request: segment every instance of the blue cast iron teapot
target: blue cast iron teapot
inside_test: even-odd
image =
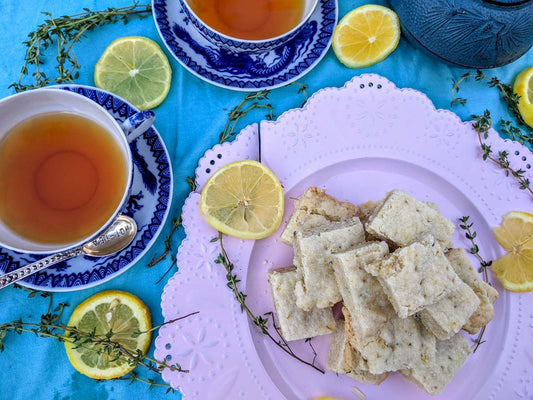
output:
[[[472,68],[489,68],[498,67],[514,61],[530,49],[533,44],[533,0],[389,0],[391,6],[399,16],[404,34],[410,41],[443,60],[456,65]]]

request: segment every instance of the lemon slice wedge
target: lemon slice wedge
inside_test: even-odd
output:
[[[140,332],[144,332],[151,329],[150,312],[146,305],[137,297],[127,292],[112,290],[101,292],[87,299],[75,308],[67,326],[77,327],[79,331],[104,336],[112,332],[111,341],[118,343],[135,356],[139,349],[144,355],[149,347],[151,340],[151,333],[136,334]],[[76,345],[67,339],[65,346],[68,358],[76,370],[85,375],[94,379],[104,380],[117,378],[122,376],[134,369],[135,365],[130,365],[126,357],[107,352],[103,345],[94,342]],[[67,331],[67,336],[74,336]]]
[[[95,67],[94,75],[95,85],[99,88],[109,91],[123,98],[141,110],[157,107],[166,97],[170,88],[172,72],[167,58],[157,43],[148,38],[136,36],[118,38],[106,48]]]
[[[280,224],[283,216],[284,204],[283,188],[273,172],[259,162],[248,160],[228,164],[216,171],[209,179],[204,187],[201,195],[200,210],[208,224],[220,232],[245,239],[258,239],[266,237],[276,231]]]
[[[527,68],[520,72],[520,73],[515,80],[514,84],[513,89],[516,94],[520,96],[518,107],[520,114],[524,120],[524,122],[532,128],[533,128],[533,65],[532,67]]]
[[[362,6],[351,11],[343,17],[336,27],[332,39],[332,47],[338,59],[345,65],[351,68],[361,68],[373,65],[383,60],[394,51],[400,41],[400,25],[398,17],[395,12],[388,8],[378,5],[369,4]]]
[[[492,268],[504,287],[509,290],[521,292],[529,291],[533,290],[533,215],[525,212],[513,211],[503,216],[501,226],[493,229],[497,240],[508,253],[492,263]]]

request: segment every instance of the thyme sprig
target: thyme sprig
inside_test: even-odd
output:
[[[492,119],[489,111],[486,109],[483,115],[474,115],[475,122],[472,125],[477,134],[479,143],[483,153],[483,160],[489,160],[497,165],[505,171],[507,175],[516,179],[519,184],[519,188],[528,192],[533,198],[533,191],[530,185],[530,181],[525,175],[525,171],[521,169],[514,170],[511,166],[508,158],[509,154],[507,151],[499,151],[497,155],[494,154],[491,146],[486,143],[486,139],[488,138],[490,128],[492,127]]]
[[[492,261],[485,261],[483,257],[479,254],[479,247],[476,243],[475,240],[477,236],[476,232],[471,230],[473,223],[469,223],[469,216],[464,216],[459,219],[460,224],[460,228],[465,231],[465,236],[470,242],[472,246],[470,249],[470,253],[474,255],[478,259],[480,263],[480,267],[478,271],[483,274],[484,280],[488,282],[488,275],[486,269],[492,265]]]
[[[47,313],[51,313],[52,301],[53,301],[52,294],[49,292],[38,290],[33,289],[24,287],[16,283],[15,283],[11,286],[15,289],[22,290],[28,292],[28,298],[33,298],[37,296],[38,295],[42,298],[48,298],[49,300],[48,306]]]
[[[316,355],[317,355],[309,340],[307,341],[310,345],[314,354],[313,362],[305,361],[296,354],[294,352],[280,334],[279,329],[273,325],[280,339],[277,339],[271,335],[268,324],[269,318],[265,316],[269,315],[273,319],[272,313],[265,314],[264,316],[256,316],[247,305],[246,301],[247,295],[238,289],[238,284],[240,280],[234,272],[234,265],[229,259],[223,243],[223,234],[219,232],[218,236],[212,239],[211,242],[219,242],[220,248],[220,252],[214,263],[223,265],[226,271],[227,286],[234,294],[237,301],[240,305],[241,311],[246,313],[255,325],[259,328],[261,332],[269,338],[272,342],[286,353],[300,362],[311,367],[324,374],[324,371],[315,365]]]
[[[465,237],[469,240],[471,244],[470,253],[476,257],[480,263],[480,267],[478,271],[482,273],[483,278],[485,282],[489,283],[488,276],[487,268],[492,265],[492,260],[487,261],[480,255],[480,251],[479,247],[475,241],[477,233],[471,229],[473,225],[473,221],[469,223],[469,216],[464,216],[461,218],[459,218],[459,227],[465,231]],[[478,335],[474,341],[475,345],[473,352],[475,353],[481,344],[484,343],[483,336],[485,332],[486,326],[483,326],[480,331]]]
[[[247,94],[242,101],[229,112],[229,117],[222,131],[219,136],[219,143],[223,143],[231,139],[237,134],[236,126],[240,119],[247,115],[250,112],[257,109],[263,109],[267,111],[266,118],[269,119],[274,119],[273,106],[269,103],[264,104],[260,101],[268,100],[270,92],[269,90],[262,90],[257,92]]]
[[[295,82],[292,82],[288,85],[297,85],[299,88],[297,92],[298,94],[302,94],[304,96],[304,100],[301,105],[302,108],[308,100],[307,89],[309,89],[309,85],[303,84],[297,81],[293,81]]]
[[[163,253],[154,255],[152,259],[148,264],[148,268],[152,268],[160,262],[164,260],[170,253],[170,258],[171,262],[170,265],[165,272],[156,282],[156,285],[163,281],[166,275],[176,266],[177,262],[176,256],[174,250],[173,251],[172,239],[174,235],[179,229],[182,225],[182,212],[180,212],[179,216],[172,221],[172,227],[170,232],[165,239],[164,244],[165,248]]]
[[[34,322],[24,321],[20,318],[17,320],[0,324],[0,353],[5,349],[5,338],[10,331],[17,334],[32,333],[39,337],[53,338],[60,342],[68,342],[73,344],[75,348],[82,348],[95,351],[99,354],[105,354],[111,359],[122,359],[131,366],[138,367],[143,367],[150,371],[159,375],[166,369],[178,372],[187,373],[178,363],[168,364],[166,360],[162,362],[143,354],[141,350],[131,351],[114,339],[116,333],[110,330],[104,334],[96,334],[95,330],[87,332],[73,326],[67,326],[59,321],[67,304],[59,303],[52,312],[50,305],[46,314],[41,315],[40,322]],[[171,320],[145,331],[137,331],[132,333],[131,337],[135,338],[154,331],[164,326],[189,317],[199,312],[193,312],[181,317]],[[143,379],[133,372],[119,380],[139,381],[149,384],[151,388],[157,386],[171,387],[169,385],[157,383],[152,379]],[[32,291],[32,293],[39,293],[39,291]]]
[[[134,3],[130,6],[93,11],[85,7],[81,13],[55,18],[48,12],[42,12],[47,17],[44,22],[28,35],[28,39],[23,43],[26,48],[23,66],[20,73],[18,81],[10,85],[18,92],[53,84],[72,83],[79,75],[80,65],[72,47],[87,33],[100,26],[122,22],[126,24],[131,18],[142,18],[151,15],[151,5]],[[50,77],[40,68],[45,62],[45,53],[54,44],[57,49],[56,64],[55,68],[56,72],[56,77]],[[27,84],[22,82],[31,74],[35,82]]]
[[[528,126],[523,119],[518,108],[518,105],[520,97],[513,90],[511,85],[503,83],[496,77],[490,77],[484,74],[480,69],[475,72],[466,73],[457,81],[453,80],[453,85],[451,93],[452,97],[451,106],[458,104],[464,105],[467,101],[465,98],[455,97],[455,93],[459,93],[461,83],[473,77],[477,81],[486,81],[489,87],[496,87],[502,98],[506,103],[508,108],[515,116],[519,124],[531,132],[533,132],[533,127]]]

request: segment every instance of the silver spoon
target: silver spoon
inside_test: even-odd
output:
[[[137,225],[133,219],[124,215],[119,215],[108,229],[91,241],[83,245],[76,248],[51,255],[31,264],[21,267],[4,275],[0,276],[0,290],[32,274],[62,261],[81,255],[87,255],[95,257],[101,257],[110,255],[123,249],[131,243],[137,232]]]

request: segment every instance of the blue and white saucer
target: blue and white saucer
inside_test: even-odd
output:
[[[262,89],[272,89],[289,83],[296,80],[312,69],[322,58],[329,48],[338,13],[336,0],[320,0],[313,14],[303,30],[294,38],[285,44],[273,50],[255,54],[236,53],[217,47],[206,39],[190,22],[178,1],[174,0],[152,0],[153,16],[160,35],[169,50],[182,65],[196,76],[218,86],[230,89],[244,91],[254,91]]]
[[[152,127],[141,136],[130,143],[134,168],[130,197],[121,212],[135,219],[138,226],[138,232],[132,243],[120,252],[104,258],[82,257],[74,258],[49,267],[28,277],[19,284],[30,288],[47,291],[71,291],[83,289],[103,283],[124,272],[143,256],[155,241],[165,222],[170,208],[173,185],[172,172],[169,156],[164,143],[156,129]],[[103,107],[120,123],[138,111],[137,109],[122,99],[108,92],[88,86],[74,85],[56,86],[56,88],[78,93],[94,101]],[[43,255],[24,254],[0,247],[0,275],[40,259]]]

